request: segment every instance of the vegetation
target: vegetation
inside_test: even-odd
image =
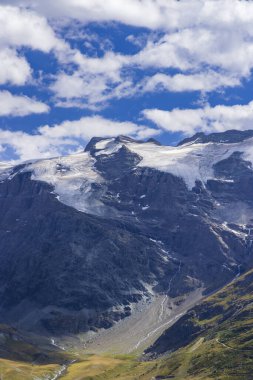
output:
[[[59,371],[60,367],[59,365],[52,365],[54,364],[46,365],[33,365],[29,363],[0,359],[0,380],[26,380],[53,379],[54,375]]]

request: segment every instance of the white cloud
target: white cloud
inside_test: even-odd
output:
[[[130,122],[122,122],[105,119],[99,116],[94,116],[90,117],[84,117],[79,120],[75,121],[66,121],[59,125],[56,125],[52,127],[48,126],[43,126],[38,129],[39,133],[46,137],[53,138],[66,138],[64,137],[80,139],[86,141],[94,136],[98,136],[109,137],[123,134],[133,136],[138,138],[144,135],[146,136],[150,135],[151,136],[157,133],[157,130],[153,129]]]
[[[208,92],[215,90],[222,87],[232,87],[240,85],[240,81],[237,77],[227,76],[224,74],[220,74],[213,71],[208,72],[204,72],[199,74],[177,74],[173,76],[168,75],[160,73],[156,74],[151,77],[146,79],[143,84],[143,92],[151,92],[159,90],[167,90],[173,92],[199,91]]]
[[[66,107],[71,106],[76,106],[80,108],[92,108],[105,100],[105,96],[104,94],[108,88],[106,76],[98,75],[100,76],[88,75],[89,74],[83,75],[80,73],[76,73],[72,75],[68,75],[64,73],[60,73],[57,77],[56,81],[51,87],[51,89],[54,93],[56,97],[58,106]]]
[[[98,21],[116,21],[137,26],[145,26],[153,28],[159,27],[162,21],[161,17],[165,18],[161,8],[162,4],[167,8],[165,0],[128,0],[127,2],[124,0],[107,0],[106,2],[103,0],[54,0],[53,2],[49,0],[39,1],[24,0],[24,1],[13,0],[12,3],[18,5],[23,4],[31,7],[35,9],[49,17],[57,18],[59,17],[77,19],[83,22]],[[144,13],[146,17],[142,17]]]
[[[253,67],[253,2],[234,0],[180,0],[106,0],[42,0],[0,0],[0,58],[2,64],[0,70],[0,84],[8,83],[21,85],[31,79],[32,70],[25,58],[20,55],[19,48],[25,46],[32,49],[38,49],[46,53],[53,50],[62,68],[55,77],[55,82],[49,87],[53,92],[56,105],[63,107],[75,106],[82,108],[98,109],[114,98],[132,96],[137,93],[152,92],[161,89],[174,92],[193,91],[209,92],[225,87],[233,87],[241,84],[244,78],[250,78]],[[146,46],[135,55],[126,55],[113,52],[110,45],[102,57],[90,57],[77,49],[72,48],[58,36],[54,29],[64,36],[64,27],[67,22],[70,26],[80,22],[83,25],[92,21],[101,22],[115,21],[140,27],[145,26],[151,30],[150,37],[146,31],[140,47],[147,38]],[[185,110],[185,113],[175,113],[178,119],[182,118],[182,124],[187,111],[194,129],[197,122],[194,118],[203,118],[191,110]],[[135,70],[141,70],[144,77],[145,70],[150,68],[156,73],[152,76],[138,81]],[[170,69],[177,69],[175,75],[163,74]],[[159,29],[159,34],[154,33]],[[160,111],[155,109],[158,115]]]
[[[253,121],[253,100],[251,102],[245,105],[238,105],[230,106],[218,105],[214,107],[207,106],[203,108],[193,109],[179,109],[177,108],[170,111],[166,111],[157,109],[147,109],[143,111],[143,115],[148,119],[155,123],[157,126],[165,131],[174,132],[181,132],[187,135],[191,135],[199,131],[202,131],[207,133],[214,132],[222,132],[226,130],[233,129],[243,130],[252,129]]]
[[[45,17],[37,14],[33,11],[6,5],[0,5],[0,59],[1,63],[0,68],[0,84],[4,84],[9,83],[15,85],[24,85],[32,78],[32,70],[25,57],[20,54],[20,48],[24,47],[35,50],[39,50],[45,53],[49,53],[52,49],[57,53],[65,50],[67,46],[64,42],[57,38],[54,31],[47,21]]]
[[[9,46],[16,47],[25,46],[34,49],[40,50],[44,52],[48,52],[57,46],[61,47],[61,42],[57,39],[53,30],[49,25],[46,19],[32,11],[11,6],[0,6],[0,46]]]
[[[85,101],[94,105],[97,97],[98,103],[104,100],[113,98],[113,94],[117,93],[117,97],[123,97],[131,95],[137,92],[156,91],[162,88],[170,92],[196,91],[209,92],[217,89],[241,85],[243,79],[250,77],[253,66],[253,2],[226,0],[219,1],[219,11],[217,11],[217,2],[213,0],[176,1],[150,0],[123,2],[113,0],[105,3],[99,0],[95,1],[65,1],[64,4],[69,7],[69,18],[74,17],[88,22],[92,20],[101,21],[115,20],[135,25],[135,17],[138,12],[145,14],[145,18],[140,15],[138,26],[142,26],[142,22],[147,22],[146,26],[164,30],[164,35],[158,39],[153,33],[148,40],[146,46],[135,55],[125,55],[108,52],[101,58],[89,58],[76,51],[68,54],[68,59],[78,65],[78,70],[72,73],[70,79],[75,81],[72,91],[73,99],[83,97]],[[157,71],[154,76],[138,83],[132,74],[136,68],[141,69],[143,73],[150,68]],[[64,97],[61,90],[63,78],[60,74],[52,88],[63,104]],[[125,86],[119,86],[126,81],[135,83],[131,91],[125,91]],[[161,73],[161,70],[176,69],[179,73],[173,76]],[[129,72],[129,78],[124,76]],[[118,89],[114,91],[117,83]],[[67,98],[69,104],[70,94]],[[53,5],[57,8],[57,2]],[[99,84],[96,86],[96,78]],[[125,7],[129,9],[124,11]]]
[[[0,7],[0,47],[7,49],[25,46],[47,52],[53,50],[61,65],[61,71],[55,78],[55,83],[50,87],[55,95],[56,105],[61,106],[73,105],[94,108],[115,97],[125,97],[141,91],[156,91],[162,88],[167,91],[211,91],[224,87],[231,87],[240,84],[244,78],[249,78],[253,67],[253,3],[248,1],[228,0],[192,0],[171,1],[161,0],[100,0],[48,0],[41,1],[23,0],[2,1]],[[87,56],[77,49],[73,49],[65,42],[57,37],[53,27],[59,31],[66,22],[70,24],[70,28],[77,23],[88,23],[93,21],[102,22],[115,21],[140,27],[145,26],[153,31],[162,30],[165,34],[160,38],[155,37],[156,33],[152,34],[144,48],[134,55],[125,55],[111,52],[111,45],[101,58]],[[31,70],[26,60],[13,50],[13,67],[20,68],[20,77],[17,79],[18,69],[13,74],[9,65],[3,63],[2,76],[0,70],[0,82],[5,83],[22,84],[30,78]],[[158,72],[152,77],[138,84],[134,75],[136,67],[144,72],[148,67]],[[160,73],[165,69],[176,69],[178,74],[171,76]],[[130,88],[124,83],[131,83]],[[5,4],[12,4],[17,6],[10,6]]]
[[[75,106],[82,108],[99,109],[109,100],[113,98],[119,98],[128,96],[136,92],[133,88],[133,83],[128,78],[126,74],[122,74],[121,70],[130,63],[131,57],[125,56],[112,52],[107,52],[100,58],[87,57],[75,49],[68,49],[58,54],[58,58],[67,65],[69,63],[75,63],[78,68],[74,69],[72,73],[62,71],[57,74],[54,82],[50,87],[54,94],[58,106]]]
[[[27,47],[31,49],[37,49],[46,53],[54,52],[63,70],[56,77],[55,83],[51,86],[51,90],[54,92],[57,106],[62,106],[75,105],[79,107],[81,104],[92,109],[98,108],[98,104],[103,103],[112,97],[111,86],[116,87],[119,83],[118,95],[119,90],[122,86],[121,82],[122,80],[120,71],[126,58],[122,55],[111,52],[106,52],[102,58],[91,58],[83,54],[77,49],[73,49],[64,41],[56,37],[54,30],[48,23],[45,17],[37,14],[33,11],[17,7],[0,5],[0,21],[1,25],[0,36],[0,57],[1,61],[0,74],[0,84],[6,84],[23,85],[32,79],[32,70],[25,57],[18,53],[20,47]],[[73,74],[69,74],[70,66]]]
[[[25,58],[21,57],[17,55],[16,51],[8,48],[0,50],[0,84],[2,85],[8,83],[15,85],[22,85],[26,83],[31,77],[31,69]]]
[[[242,29],[236,29],[235,26],[221,30],[217,27],[212,29],[208,28],[208,25],[204,25],[200,28],[188,29],[181,29],[177,32],[165,35],[157,41],[150,40],[144,49],[139,52],[131,61],[143,68],[151,67],[162,68],[175,68],[182,71],[202,72],[204,67],[213,68],[216,70],[222,70],[239,77],[248,76],[253,65],[253,44],[251,39],[249,39],[249,33]]]
[[[226,26],[244,24],[244,27],[252,30],[253,10],[253,6],[252,2],[244,0],[222,0],[218,2],[215,0],[183,0],[179,1],[175,0],[106,0],[53,0],[36,1],[32,0],[3,0],[0,2],[4,3],[28,6],[49,17],[55,18],[76,19],[87,23],[93,21],[114,21],[121,22],[125,24],[154,29],[162,28],[168,30],[181,28],[196,27],[204,23],[211,26],[228,25]]]
[[[119,54],[112,52],[106,52],[102,58],[97,58],[87,57],[76,50],[70,50],[70,60],[78,65],[80,70],[85,73],[89,73],[94,75],[97,74],[106,74],[110,79],[115,81],[119,80],[119,72],[123,65],[129,63],[129,57]]]
[[[60,148],[64,141],[50,140],[41,135],[34,135],[26,133],[22,131],[0,130],[0,136],[1,146],[4,148],[8,147],[12,149],[16,156],[17,160],[25,161],[27,160],[39,158],[47,158],[59,155],[64,152]],[[68,141],[65,142],[68,144]]]
[[[43,126],[39,128],[36,133],[30,134],[20,131],[16,132],[0,130],[0,141],[2,147],[8,146],[12,148],[17,156],[21,160],[26,160],[38,158],[46,158],[61,155],[82,149],[80,147],[85,145],[93,136],[110,137],[122,134],[141,139],[156,135],[160,131],[130,122],[123,122],[106,119],[99,116],[92,117],[84,117],[79,120],[73,121],[66,121],[58,125],[50,126]]]
[[[49,112],[49,107],[45,104],[28,97],[24,96],[17,96],[13,95],[8,91],[0,91],[0,116],[25,116],[31,114],[36,114]]]
[[[73,49],[65,42],[57,37],[54,31],[44,16],[39,15],[33,11],[12,6],[6,6],[0,5],[0,21],[1,25],[0,34],[0,57],[1,61],[0,74],[0,84],[4,84],[8,83],[16,85],[24,85],[31,79],[32,71],[26,59],[18,54],[18,49],[25,46],[31,49],[37,49],[46,53],[53,51],[62,67],[62,71],[56,77],[55,83],[51,87],[55,95],[57,104],[62,106],[68,104],[78,105],[87,103],[91,109],[97,103],[103,102],[109,97],[106,94],[112,84],[116,84],[121,82],[121,76],[120,71],[126,58],[120,54],[116,54],[110,51],[106,52],[102,58],[91,58],[83,54],[77,49]],[[73,74],[69,74],[71,66]]]
[[[56,78],[56,82],[50,87],[60,101],[80,100],[76,104],[80,106],[82,97],[87,106],[101,103],[113,98],[118,98],[145,92],[153,92],[161,89],[172,92],[197,91],[208,92],[223,88],[241,85],[242,79],[248,77],[251,73],[251,67],[253,67],[253,43],[243,41],[243,36],[234,38],[233,44],[228,44],[228,36],[220,35],[217,31],[199,30],[192,30],[188,29],[164,36],[157,41],[149,40],[145,48],[135,55],[125,56],[111,52],[106,54],[101,58],[89,58],[78,52],[71,51],[66,58],[78,65],[78,69],[72,74],[60,73]],[[144,72],[148,67],[158,71],[154,76],[134,84],[129,70],[134,70],[136,66]],[[159,72],[162,69],[176,69],[181,72],[173,76]]]
[[[119,98],[133,96],[138,90],[138,86],[134,86],[132,82],[126,78],[122,78],[113,80],[109,77],[106,72],[103,74],[95,75],[78,71],[71,75],[63,73],[58,74],[55,81],[50,88],[55,95],[56,101],[56,105],[60,107],[70,107],[87,108],[93,110],[98,110],[104,107],[109,100]]]

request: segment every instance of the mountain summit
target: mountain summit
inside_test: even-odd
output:
[[[250,132],[229,132],[185,141],[177,147],[161,146],[155,141],[141,142],[122,136],[114,138],[93,138],[82,153],[69,156],[36,161],[13,167],[2,165],[0,170],[0,213],[1,265],[0,270],[1,320],[28,329],[59,334],[74,333],[112,326],[114,322],[129,316],[140,302],[146,303],[154,297],[161,294],[171,297],[186,297],[201,288],[206,294],[225,284],[252,266],[253,189],[252,152],[253,137]]]

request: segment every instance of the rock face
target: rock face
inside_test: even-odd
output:
[[[28,329],[48,331],[55,334],[74,333],[91,329],[111,326],[113,322],[130,314],[132,304],[155,293],[165,293],[172,297],[184,294],[201,286],[208,292],[219,288],[241,272],[252,266],[251,227],[253,215],[253,177],[251,151],[253,146],[252,133],[231,131],[194,144],[188,141],[178,147],[161,147],[156,141],[138,142],[123,136],[112,139],[93,138],[83,153],[67,157],[39,161],[15,167],[0,169],[0,295],[1,321],[20,325]]]
[[[76,332],[92,327],[106,327],[111,325],[113,320],[121,318],[129,312],[126,306],[141,299],[146,290],[143,283],[151,283],[156,279],[163,278],[167,272],[173,273],[174,265],[164,269],[162,257],[158,255],[156,245],[134,227],[120,222],[101,218],[79,212],[73,208],[61,204],[52,193],[52,189],[45,183],[30,180],[30,174],[18,174],[11,180],[3,182],[0,186],[1,230],[0,234],[1,246],[1,266],[0,270],[1,294],[1,306],[9,321],[24,320],[25,327],[39,320],[47,330],[61,332],[69,331]],[[115,305],[121,305],[119,310],[107,312]]]

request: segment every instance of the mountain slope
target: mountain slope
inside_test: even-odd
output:
[[[167,354],[170,352],[177,351],[166,359],[161,359],[166,362],[166,366],[169,370],[168,374],[175,376],[175,379],[181,379],[179,375],[183,370],[186,377],[190,379],[234,379],[247,380],[251,378],[253,371],[253,279],[253,269],[237,279],[232,283],[208,298],[203,302],[193,308],[162,335],[147,351],[147,356],[154,356]]]
[[[2,296],[1,294],[2,317],[11,322],[18,318],[23,328],[40,320],[42,326],[52,332],[76,332],[87,329],[91,318],[91,327],[105,327],[120,318],[129,313],[128,304],[139,300],[146,291],[143,283],[152,282],[154,277],[163,277],[163,260],[156,252],[156,246],[147,237],[139,235],[133,226],[127,227],[118,222],[111,222],[81,213],[60,203],[51,193],[51,189],[42,183],[32,182],[26,176],[18,175],[3,185],[6,196],[2,196],[1,203],[2,215],[0,232],[2,252],[0,275]],[[107,311],[118,303],[123,305],[109,315]],[[7,203],[11,201],[11,208]],[[17,193],[13,197],[12,192]]]
[[[209,292],[221,287],[243,271],[252,267],[251,225],[253,217],[253,204],[252,137],[242,133],[241,137],[222,143],[223,136],[216,137],[215,142],[187,143],[178,147],[159,146],[156,142],[138,142],[123,136],[112,139],[92,139],[85,151],[75,155],[25,163],[15,167],[2,165],[0,169],[0,217],[1,263],[0,270],[1,320],[28,329],[54,334],[76,333],[104,327],[108,328],[116,321],[130,314],[134,305],[142,299],[146,302],[156,294],[163,294],[171,297],[186,295],[200,287]]]

